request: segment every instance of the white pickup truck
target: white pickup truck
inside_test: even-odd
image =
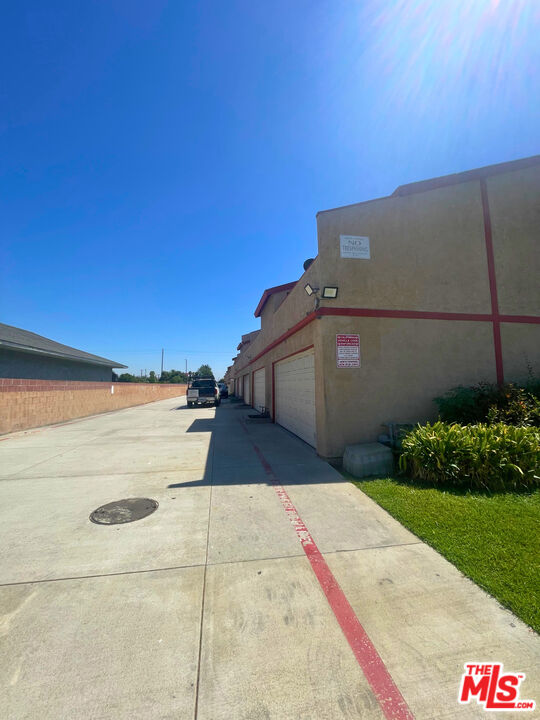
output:
[[[219,407],[221,401],[219,388],[214,379],[207,378],[195,379],[190,382],[187,389],[187,404],[189,408],[195,405],[204,405],[211,404]]]

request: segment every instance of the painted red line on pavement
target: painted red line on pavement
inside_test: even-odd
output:
[[[333,612],[364,674],[372,689],[387,720],[415,720],[413,715],[372,642],[354,612],[344,593],[287,493],[261,451],[255,443],[250,441],[290,521],[294,528],[314,572]],[[243,430],[249,437],[249,432],[242,421],[240,421]]]

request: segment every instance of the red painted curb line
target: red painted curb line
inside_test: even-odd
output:
[[[307,527],[300,517],[289,496],[261,451],[255,443],[250,441],[292,525],[331,608],[387,720],[415,720],[413,715],[372,642],[360,622],[312,537]],[[243,422],[239,420],[244,431],[249,437],[249,432]]]

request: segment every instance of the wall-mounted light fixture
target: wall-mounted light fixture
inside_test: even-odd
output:
[[[308,282],[304,287],[305,292],[310,296],[318,292],[319,288],[313,288]]]
[[[322,295],[323,298],[333,299],[337,298],[338,292],[338,287],[329,286],[325,286],[323,290]]]
[[[315,296],[315,311],[319,308],[321,298],[332,299],[337,298],[338,292],[338,286],[326,286],[324,287],[321,295],[319,295],[319,288],[314,288],[308,282],[304,287],[305,292],[309,296]]]
[[[329,299],[333,299],[337,298],[338,292],[338,286],[325,286],[322,292],[321,297]],[[310,296],[319,292],[319,288],[313,288],[308,282],[304,287],[305,292]]]

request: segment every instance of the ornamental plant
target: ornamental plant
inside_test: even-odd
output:
[[[540,428],[508,425],[503,423],[464,425],[439,422],[418,426],[404,437],[402,444],[402,453],[399,460],[400,470],[406,475],[434,484],[466,489],[499,491],[532,490],[540,486]]]
[[[540,427],[540,382],[530,379],[528,383],[524,385],[509,383],[500,385],[483,382],[477,385],[468,387],[460,386],[452,389],[443,395],[434,399],[438,406],[441,421],[467,424],[504,422],[509,424]]]

